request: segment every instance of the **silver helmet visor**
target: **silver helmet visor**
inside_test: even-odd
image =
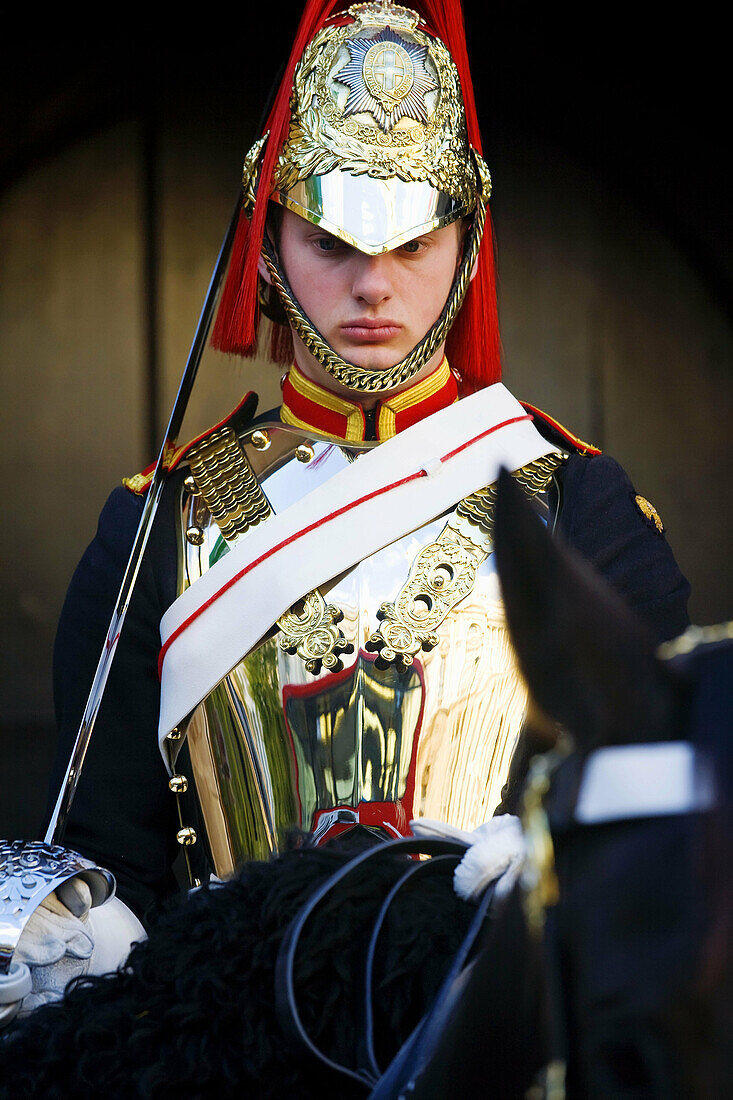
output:
[[[286,192],[277,191],[271,196],[273,200],[367,255],[381,255],[422,234],[438,229],[470,213],[467,204],[437,189],[429,182],[403,181],[399,178],[379,179],[335,169],[325,174],[312,176],[300,181]]]

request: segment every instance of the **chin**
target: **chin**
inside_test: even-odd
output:
[[[364,369],[377,370],[386,370],[394,366],[405,358],[410,349],[404,352],[386,346],[366,345],[360,345],[352,348],[336,349],[342,358]]]

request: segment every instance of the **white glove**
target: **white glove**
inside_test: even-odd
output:
[[[147,938],[143,926],[128,907],[116,897],[91,910],[91,893],[85,881],[76,875],[62,884],[34,911],[23,931],[14,954],[14,964],[25,964],[30,971],[32,987],[30,992],[24,993],[18,1014],[22,1017],[44,1004],[60,1000],[69,981],[81,975],[101,974],[113,971],[125,961],[133,943]],[[17,1006],[0,1004],[0,1027],[4,1026],[18,1011]]]
[[[60,1000],[69,981],[76,977],[87,973],[94,948],[94,941],[88,929],[88,915],[91,905],[91,893],[85,881],[77,876],[62,884],[38,906],[26,924],[15,951],[14,960],[27,964],[31,972],[32,990],[24,999],[19,1014],[23,1016],[44,1004]]]
[[[471,832],[429,819],[418,819],[410,822],[411,831],[418,837],[439,837],[463,841],[470,846],[454,872],[454,888],[456,893],[465,900],[475,899],[495,878],[502,877],[497,887],[497,896],[502,897],[509,893],[519,875],[525,856],[526,849],[521,824],[517,817],[510,815],[500,815],[492,818]]]

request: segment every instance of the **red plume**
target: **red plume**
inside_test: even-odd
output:
[[[470,286],[460,312],[449,333],[446,349],[449,362],[461,377],[462,391],[467,393],[499,381],[501,377],[501,359],[495,273],[493,228],[488,210],[486,224],[475,277]],[[482,145],[468,56],[462,4],[460,0],[406,0],[406,5],[420,12],[427,27],[443,41],[454,61],[458,72],[464,100],[468,138],[472,147],[481,153]]]
[[[349,6],[343,0],[307,0],[284,75],[265,128],[269,135],[261,168],[256,202],[251,222],[241,214],[212,337],[212,345],[222,351],[252,356],[255,352],[259,316],[257,302],[257,263],[261,248],[274,166],[288,132],[290,117],[289,103],[294,71],[305,47],[333,12]],[[447,353],[451,365],[461,377],[463,392],[470,392],[500,380],[501,366],[495,279],[494,244],[491,221],[488,215],[475,278],[470,286],[460,312],[448,336]],[[405,0],[405,5],[419,12],[426,28],[444,42],[457,67],[464,99],[469,142],[480,153],[482,147],[469,64],[461,0]],[[292,359],[292,344],[289,331],[273,326],[271,353],[277,362],[287,362]]]
[[[274,166],[288,134],[290,118],[289,102],[292,88],[294,71],[305,48],[337,5],[340,0],[307,0],[280,86],[264,129],[269,135],[262,160],[256,199],[251,221],[241,212],[233,244],[228,273],[222,292],[212,336],[212,345],[221,351],[250,356],[255,353],[259,315],[257,296],[257,265],[261,250]]]

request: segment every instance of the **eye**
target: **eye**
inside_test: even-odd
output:
[[[333,252],[340,246],[340,242],[334,237],[330,235],[323,236],[314,238],[314,243],[318,249],[324,252]]]
[[[415,254],[422,250],[423,245],[419,239],[413,239],[406,242],[402,245],[402,250],[410,254]]]

